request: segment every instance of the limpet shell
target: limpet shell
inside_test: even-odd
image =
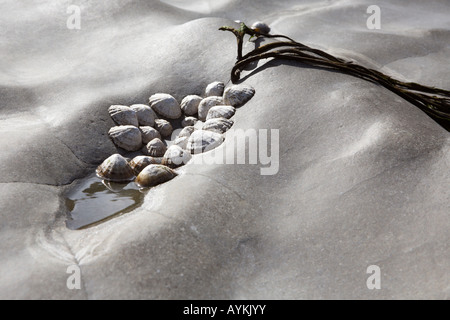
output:
[[[158,158],[149,156],[136,156],[136,157],[132,159],[129,163],[135,174],[137,175],[147,166],[151,164],[161,164],[162,160],[162,158]]]
[[[140,187],[152,187],[170,180],[177,176],[177,173],[168,167],[163,165],[155,164],[150,164],[141,171],[135,180],[136,184]]]
[[[221,106],[216,106],[211,108],[208,113],[206,119],[207,120],[215,118],[223,118],[230,119],[235,113],[235,108],[231,106],[219,105]]]
[[[200,120],[196,122],[194,126],[194,128],[198,129],[202,129],[203,125],[204,125],[204,121],[200,121]]]
[[[111,128],[108,133],[109,137],[111,138],[115,145],[125,150],[130,151],[135,151],[139,150],[142,146],[142,138],[141,131],[137,127],[129,125],[125,125],[121,126],[116,126]]]
[[[260,21],[256,21],[251,27],[251,29],[253,29],[257,32],[261,33],[262,34],[269,34],[270,30],[271,30],[269,26],[265,23]]]
[[[224,93],[223,99],[224,105],[230,105],[234,107],[237,107],[241,106],[247,102],[253,97],[255,93],[255,89],[248,85],[242,84],[237,85],[233,85],[227,88]]]
[[[142,126],[138,128],[141,130],[142,136],[142,143],[146,144],[155,138],[157,138],[161,139],[161,135],[159,131],[158,131],[154,128],[150,126]]]
[[[223,98],[218,96],[213,96],[205,98],[200,102],[200,103],[198,107],[198,117],[200,120],[205,121],[209,109],[215,106],[223,104]]]
[[[195,114],[198,112],[198,108],[199,104],[203,99],[203,98],[197,95],[189,95],[184,98],[183,99],[180,105],[181,109],[184,113],[186,115],[190,116]]]
[[[159,131],[162,137],[168,137],[172,134],[173,130],[173,128],[171,124],[167,120],[161,119],[155,119],[155,126],[154,124],[155,129]]]
[[[174,145],[178,146],[183,149],[186,149],[188,140],[189,140],[189,137],[184,136],[182,137],[177,137],[174,141],[173,139],[172,145]]]
[[[133,170],[124,157],[119,154],[113,154],[105,160],[98,166],[96,170],[96,174],[99,178],[104,179],[109,181],[120,182],[128,182],[134,179],[135,175]]]
[[[206,87],[205,92],[206,97],[213,96],[222,96],[224,91],[225,85],[224,83],[219,81],[214,81],[216,82],[211,83]]]
[[[166,118],[171,119],[175,119],[180,118],[182,114],[180,105],[174,97],[169,94],[161,93],[156,93],[149,98],[149,103],[151,108],[158,114]]]
[[[183,165],[187,163],[192,157],[190,153],[180,147],[176,145],[171,145],[167,150],[162,160],[162,164],[168,166],[172,168],[175,168]]]
[[[197,118],[193,117],[189,116],[191,117],[186,117],[181,121],[181,125],[183,128],[189,126],[194,126],[195,124],[198,120]]]
[[[192,126],[188,126],[188,127],[183,128],[180,132],[177,137],[188,137],[197,129]]]
[[[111,117],[117,125],[132,125],[137,127],[138,125],[138,121],[136,113],[134,110],[127,106],[121,105],[111,105],[108,109],[108,111]]]
[[[233,120],[228,119],[224,118],[212,118],[214,119],[210,119],[205,122],[202,128],[202,130],[212,131],[217,133],[222,134],[229,130],[232,126],[234,124]]]
[[[154,157],[163,157],[167,149],[166,145],[158,138],[156,138],[147,143],[147,144],[142,150],[145,155],[148,155]]]
[[[224,140],[223,136],[220,134],[212,131],[202,130],[198,130],[193,132],[191,136],[189,137],[186,149],[193,154],[197,154],[209,151],[221,145]]]
[[[154,121],[157,117],[155,113],[149,106],[142,104],[135,104],[130,106],[130,108],[136,112],[137,119],[140,126],[152,126],[154,125]]]

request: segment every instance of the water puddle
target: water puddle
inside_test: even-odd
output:
[[[66,226],[70,229],[74,230],[86,228],[96,225],[123,214],[130,212],[141,205],[148,190],[140,190],[133,181],[127,184],[111,183],[101,180],[94,174],[79,182],[66,196],[66,205],[70,215],[66,221]]]
[[[146,194],[150,188],[139,188],[134,182],[126,183],[114,183],[102,180],[93,174],[79,181],[65,196],[66,206],[69,212],[66,222],[67,229],[75,230],[82,229],[91,227],[123,214],[130,212],[141,205]],[[181,119],[170,120],[175,136],[181,131]],[[130,159],[143,154],[139,151],[136,152],[126,153],[125,156]],[[169,147],[172,143],[172,140],[166,139],[162,139]]]

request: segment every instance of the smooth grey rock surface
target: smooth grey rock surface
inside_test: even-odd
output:
[[[382,0],[377,3],[382,9],[382,30],[366,29],[368,0],[323,2],[307,1],[226,1],[186,2],[167,0],[163,1],[132,1],[84,2],[81,8],[81,30],[66,29],[68,3],[5,2],[1,11],[0,110],[0,299],[347,299],[448,299],[450,295],[449,217],[450,207],[450,134],[417,108],[382,87],[345,75],[288,63],[270,62],[243,74],[243,82],[255,88],[255,97],[235,112],[233,129],[279,129],[279,170],[276,175],[261,176],[260,165],[199,165],[191,162],[180,170],[176,178],[149,191],[141,208],[91,228],[75,231],[65,228],[66,210],[63,195],[77,179],[94,172],[96,166],[117,150],[106,134],[114,124],[106,111],[111,104],[143,104],[153,92],[168,92],[179,101],[188,94],[202,95],[207,84],[220,78],[226,83],[236,58],[234,35],[217,31],[220,26],[233,24],[234,20],[267,22],[274,33],[286,34],[296,40],[404,79],[442,88],[450,88],[449,52],[450,34],[449,4],[441,1],[394,3]],[[367,290],[367,266],[379,265],[382,273],[381,290]],[[81,267],[82,290],[67,290],[67,266]],[[246,41],[244,50],[251,50],[255,44]]]

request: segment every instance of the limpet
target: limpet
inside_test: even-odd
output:
[[[119,154],[113,154],[105,160],[98,166],[96,170],[96,174],[99,178],[115,182],[128,182],[134,179],[135,175],[133,170],[125,158]]]
[[[161,93],[156,93],[149,98],[149,102],[150,106],[155,112],[163,117],[170,119],[175,119],[180,118],[182,114],[180,105],[174,97],[169,94]]]
[[[136,157],[132,159],[129,163],[135,174],[137,175],[147,166],[151,164],[161,164],[162,160],[162,158],[153,157],[149,156],[136,156]]]
[[[187,151],[176,145],[171,145],[167,150],[162,160],[162,164],[168,166],[172,168],[175,168],[185,164],[192,158],[191,154]]]
[[[198,120],[197,118],[189,116],[190,117],[186,117],[181,121],[181,125],[183,128],[189,126],[194,126],[195,124]]]
[[[229,130],[232,126],[234,124],[233,120],[222,118],[214,118],[206,121],[201,129],[204,130],[216,132],[220,134],[222,134]]]
[[[142,170],[136,178],[135,183],[140,187],[152,187],[170,180],[177,176],[177,173],[168,167],[163,165],[155,164],[150,164]]]
[[[212,131],[202,130],[198,130],[193,132],[191,136],[189,137],[186,149],[193,154],[197,154],[209,151],[217,147],[222,143],[224,139],[222,135],[218,133]]]
[[[260,21],[256,21],[251,27],[251,29],[253,29],[257,32],[261,33],[262,34],[269,34],[270,30],[271,30],[269,26],[265,23]]]
[[[173,139],[172,145],[174,145],[178,146],[183,149],[186,149],[187,145],[187,144],[189,137],[184,136],[182,137],[177,137],[174,141]]]
[[[155,138],[161,138],[161,135],[159,131],[154,128],[150,126],[142,126],[138,128],[141,130],[142,136],[142,143],[146,144]]]
[[[201,101],[198,107],[198,118],[203,121],[205,122],[208,111],[214,106],[223,104],[223,98],[218,96],[212,96],[206,98]]]
[[[207,86],[205,90],[205,94],[207,97],[212,96],[222,96],[224,91],[224,87],[225,87],[224,83],[219,81],[214,81],[216,82],[211,83]]]
[[[191,116],[197,113],[199,104],[203,99],[203,98],[197,95],[189,95],[184,98],[183,99],[180,105],[182,110],[186,116]]]
[[[124,125],[118,126],[113,127],[109,130],[108,134],[116,146],[128,151],[135,151],[139,150],[142,146],[142,136],[141,132],[137,127],[130,125]]]
[[[206,119],[207,120],[215,118],[224,118],[228,119],[232,117],[235,113],[235,108],[231,106],[220,105],[211,108],[208,113]]]
[[[223,104],[232,106],[237,107],[241,106],[247,102],[253,97],[255,93],[255,89],[248,85],[242,84],[237,85],[233,85],[225,89],[223,97]]]
[[[179,133],[177,137],[189,137],[196,129],[196,128],[192,126],[188,126],[188,127],[183,128]]]
[[[117,125],[132,125],[137,127],[138,125],[138,121],[136,113],[134,110],[127,106],[121,105],[111,105],[108,109],[108,111],[111,117]]]
[[[152,126],[154,125],[154,121],[157,117],[155,113],[149,106],[142,104],[135,104],[130,106],[130,108],[136,112],[137,119],[140,126]]]
[[[171,124],[167,120],[161,119],[155,119],[155,127],[160,133],[162,137],[168,137],[172,134],[173,130],[173,128]]]
[[[148,155],[154,157],[163,157],[167,149],[166,145],[158,138],[156,138],[147,143],[147,144],[142,150],[145,155]]]

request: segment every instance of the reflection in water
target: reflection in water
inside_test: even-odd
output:
[[[146,192],[141,190],[132,182],[127,184],[119,183],[113,183],[106,181],[102,181],[94,175],[87,178],[77,185],[70,193],[66,195],[66,204],[67,208],[70,212],[70,217],[65,221],[68,228],[73,230],[90,227],[97,224],[131,211],[140,206],[143,201]]]
[[[123,190],[127,184],[123,183],[119,183],[103,180],[102,179],[102,183],[106,188],[115,193],[117,193]]]

